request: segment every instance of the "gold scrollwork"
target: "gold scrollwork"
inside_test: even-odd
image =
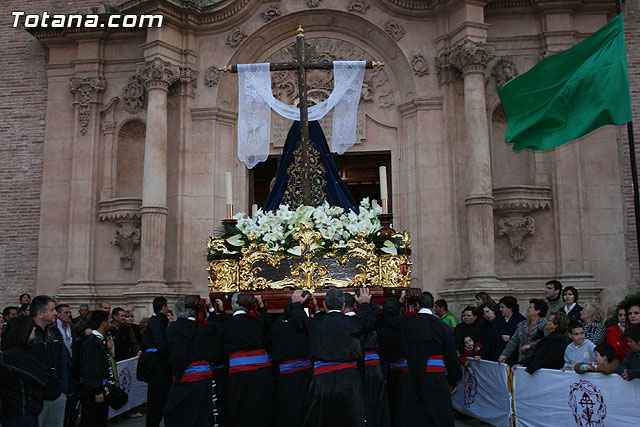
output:
[[[238,273],[238,261],[235,259],[224,259],[222,260],[211,261],[207,270],[209,273],[209,288],[218,292],[235,292],[239,290]]]
[[[242,278],[241,290],[257,290],[269,288],[269,283],[267,279],[259,276],[262,271],[262,267],[254,267],[254,263],[260,261],[264,261],[272,267],[277,268],[280,263],[280,257],[268,250],[268,246],[265,244],[250,243],[249,247],[241,249],[242,255],[238,263],[239,279]]]
[[[411,271],[411,263],[408,256],[404,255],[381,255],[379,259],[380,282],[379,286],[388,287],[409,287],[411,279],[410,275]]]

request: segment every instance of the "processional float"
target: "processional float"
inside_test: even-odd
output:
[[[270,309],[280,309],[296,288],[308,291],[322,301],[326,289],[337,287],[349,291],[368,286],[377,302],[388,296],[397,295],[411,284],[410,237],[408,231],[396,232],[392,229],[393,214],[389,212],[386,185],[386,168],[381,167],[381,206],[372,205],[366,198],[357,207],[338,173],[322,131],[316,121],[333,108],[334,118],[332,137],[332,150],[341,154],[355,142],[356,116],[365,69],[384,66],[376,61],[342,61],[330,62],[312,61],[314,47],[306,43],[301,25],[297,31],[296,43],[288,48],[293,62],[226,66],[220,70],[239,74],[238,154],[250,169],[269,155],[270,123],[271,110],[295,121],[290,131],[281,157],[275,182],[264,208],[249,217],[242,213],[234,215],[231,201],[227,201],[227,219],[223,220],[223,233],[207,240],[208,282],[211,299],[218,298],[228,301],[233,293],[241,291],[260,293]],[[270,71],[294,70],[298,72],[299,100],[298,109],[276,101],[271,92]],[[308,108],[306,70],[334,69],[334,90],[326,101]]]

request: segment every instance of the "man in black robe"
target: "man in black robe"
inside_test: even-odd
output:
[[[385,323],[394,328],[401,331],[404,345],[407,353],[407,362],[412,386],[418,399],[418,405],[412,404],[403,405],[411,414],[410,420],[402,427],[419,426],[454,426],[453,409],[450,394],[455,391],[455,386],[462,376],[461,366],[458,362],[454,340],[450,328],[433,314],[434,304],[433,296],[428,292],[424,292],[417,298],[417,303],[420,308],[417,315],[409,316],[401,316],[391,312],[384,312]],[[400,301],[404,302],[405,292],[403,291]]]
[[[147,379],[148,385],[147,392],[146,427],[158,427],[162,419],[169,391],[172,381],[169,363],[170,355],[166,332],[168,325],[168,319],[166,315],[167,307],[167,299],[163,297],[156,297],[152,302],[154,313],[149,320],[143,336],[142,353],[137,369],[142,369],[141,362],[145,360],[144,367],[148,374]]]
[[[313,373],[311,360],[309,354],[310,346],[309,337],[294,327],[292,320],[293,304],[290,299],[285,303],[283,316],[271,325],[272,349],[272,357],[274,362],[278,364],[278,372],[276,388],[277,409],[275,425],[279,427],[300,427],[303,423],[306,412],[304,404]]]
[[[209,322],[205,325],[196,324],[195,319],[196,312],[195,308],[185,306],[185,298],[177,298],[175,305],[175,311],[178,319],[167,328],[167,339],[170,351],[170,365],[173,376],[164,414],[164,422],[166,427],[202,427],[217,426],[217,415],[214,411],[213,400],[213,386],[211,365],[217,363],[215,349],[217,345],[215,341],[216,327],[215,323]]]
[[[274,418],[273,398],[274,394],[273,377],[271,367],[271,359],[267,351],[267,341],[268,323],[266,319],[266,308],[260,296],[256,296],[246,293],[235,293],[232,298],[233,315],[222,322],[220,326],[220,338],[229,361],[229,368],[227,378],[227,415],[226,419],[229,426],[234,427],[268,427],[273,426]],[[260,314],[254,312],[257,304]]]
[[[79,381],[77,394],[80,398],[81,406],[81,420],[80,427],[106,427],[108,418],[108,406],[105,395],[104,384],[110,377],[110,364],[106,344],[106,334],[109,328],[109,313],[104,311],[94,311],[89,314],[89,322],[92,329],[91,334],[83,338],[79,346],[80,350],[79,354],[74,354],[78,359],[78,369],[77,376]]]
[[[388,399],[378,351],[378,338],[376,330],[372,330],[361,337],[361,342],[364,352],[364,358],[358,362],[363,375],[363,388],[366,418],[368,427],[390,427],[389,410]],[[354,296],[349,293],[345,293],[345,307],[343,311],[346,316],[356,316],[356,302]]]
[[[410,425],[410,412],[406,410],[406,407],[414,406],[418,404],[409,377],[405,346],[403,340],[402,335],[400,331],[383,324],[378,333],[378,338],[380,347],[379,352],[381,359],[389,364],[389,370],[387,382],[387,392],[389,400],[390,420],[392,426],[401,426]],[[383,308],[384,316],[398,316],[401,314],[402,306],[398,299],[394,298],[388,298],[384,301]]]
[[[303,297],[301,290],[295,290],[292,296],[294,324],[309,336],[311,343],[311,357],[314,361],[314,375],[309,390],[306,404],[307,412],[304,423],[304,427],[363,427],[365,422],[365,411],[361,376],[357,368],[357,361],[365,356],[359,338],[374,328],[377,312],[376,307],[369,304],[371,297],[369,290],[364,288],[355,299],[360,305],[361,317],[348,317],[342,311],[344,307],[344,294],[341,290],[333,288],[326,293],[324,302],[327,313],[320,317],[308,318],[301,305],[310,297]]]

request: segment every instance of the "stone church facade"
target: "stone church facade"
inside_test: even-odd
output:
[[[146,313],[152,296],[207,292],[205,242],[226,216],[224,172],[232,172],[235,211],[248,211],[254,200],[252,174],[236,156],[237,75],[218,71],[226,64],[287,61],[286,47],[294,42],[297,25],[303,25],[307,42],[317,46],[316,57],[321,60],[364,59],[382,61],[385,67],[366,72],[359,110],[357,143],[349,153],[386,155],[388,159],[395,229],[411,232],[414,285],[436,293],[453,303],[454,311],[481,289],[498,296],[510,293],[520,298],[541,295],[545,281],[556,278],[581,290],[581,299],[599,300],[606,308],[637,287],[637,259],[625,127],[608,126],[549,152],[514,151],[503,139],[507,124],[496,90],[549,55],[566,49],[593,33],[615,15],[614,1],[315,0],[128,0],[99,5],[83,0],[72,6],[51,0],[31,12],[129,14],[163,14],[163,27],[147,29],[3,29],[3,38],[31,47],[13,62],[10,49],[3,61],[23,67],[44,90],[9,106],[0,129],[16,146],[2,165],[25,163],[27,203],[14,194],[16,174],[6,173],[1,183],[5,201],[2,305],[15,301],[22,290],[56,295],[73,304],[106,300]],[[638,5],[628,4],[625,11],[632,88],[638,88]],[[273,74],[274,95],[285,102],[295,102],[297,87],[291,74]],[[332,89],[330,73],[309,73],[310,97],[323,99]],[[289,122],[273,118],[272,155],[278,155]],[[15,228],[38,237],[26,240],[12,234]],[[10,75],[1,81],[6,88],[20,86]],[[640,105],[631,92],[635,115]]]

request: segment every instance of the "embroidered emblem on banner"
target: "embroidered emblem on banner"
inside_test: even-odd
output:
[[[475,401],[477,395],[478,389],[478,384],[477,375],[473,369],[468,368],[465,370],[464,381],[464,405],[467,409],[471,407]]]
[[[130,371],[128,367],[123,368],[120,372],[119,370],[118,377],[120,383],[120,387],[127,393],[130,393],[132,385],[132,376]]]
[[[588,381],[584,380],[580,381],[571,385],[570,388],[568,404],[572,410],[576,424],[581,427],[597,427],[604,426],[604,420],[606,416],[606,407],[602,393],[595,385]]]

